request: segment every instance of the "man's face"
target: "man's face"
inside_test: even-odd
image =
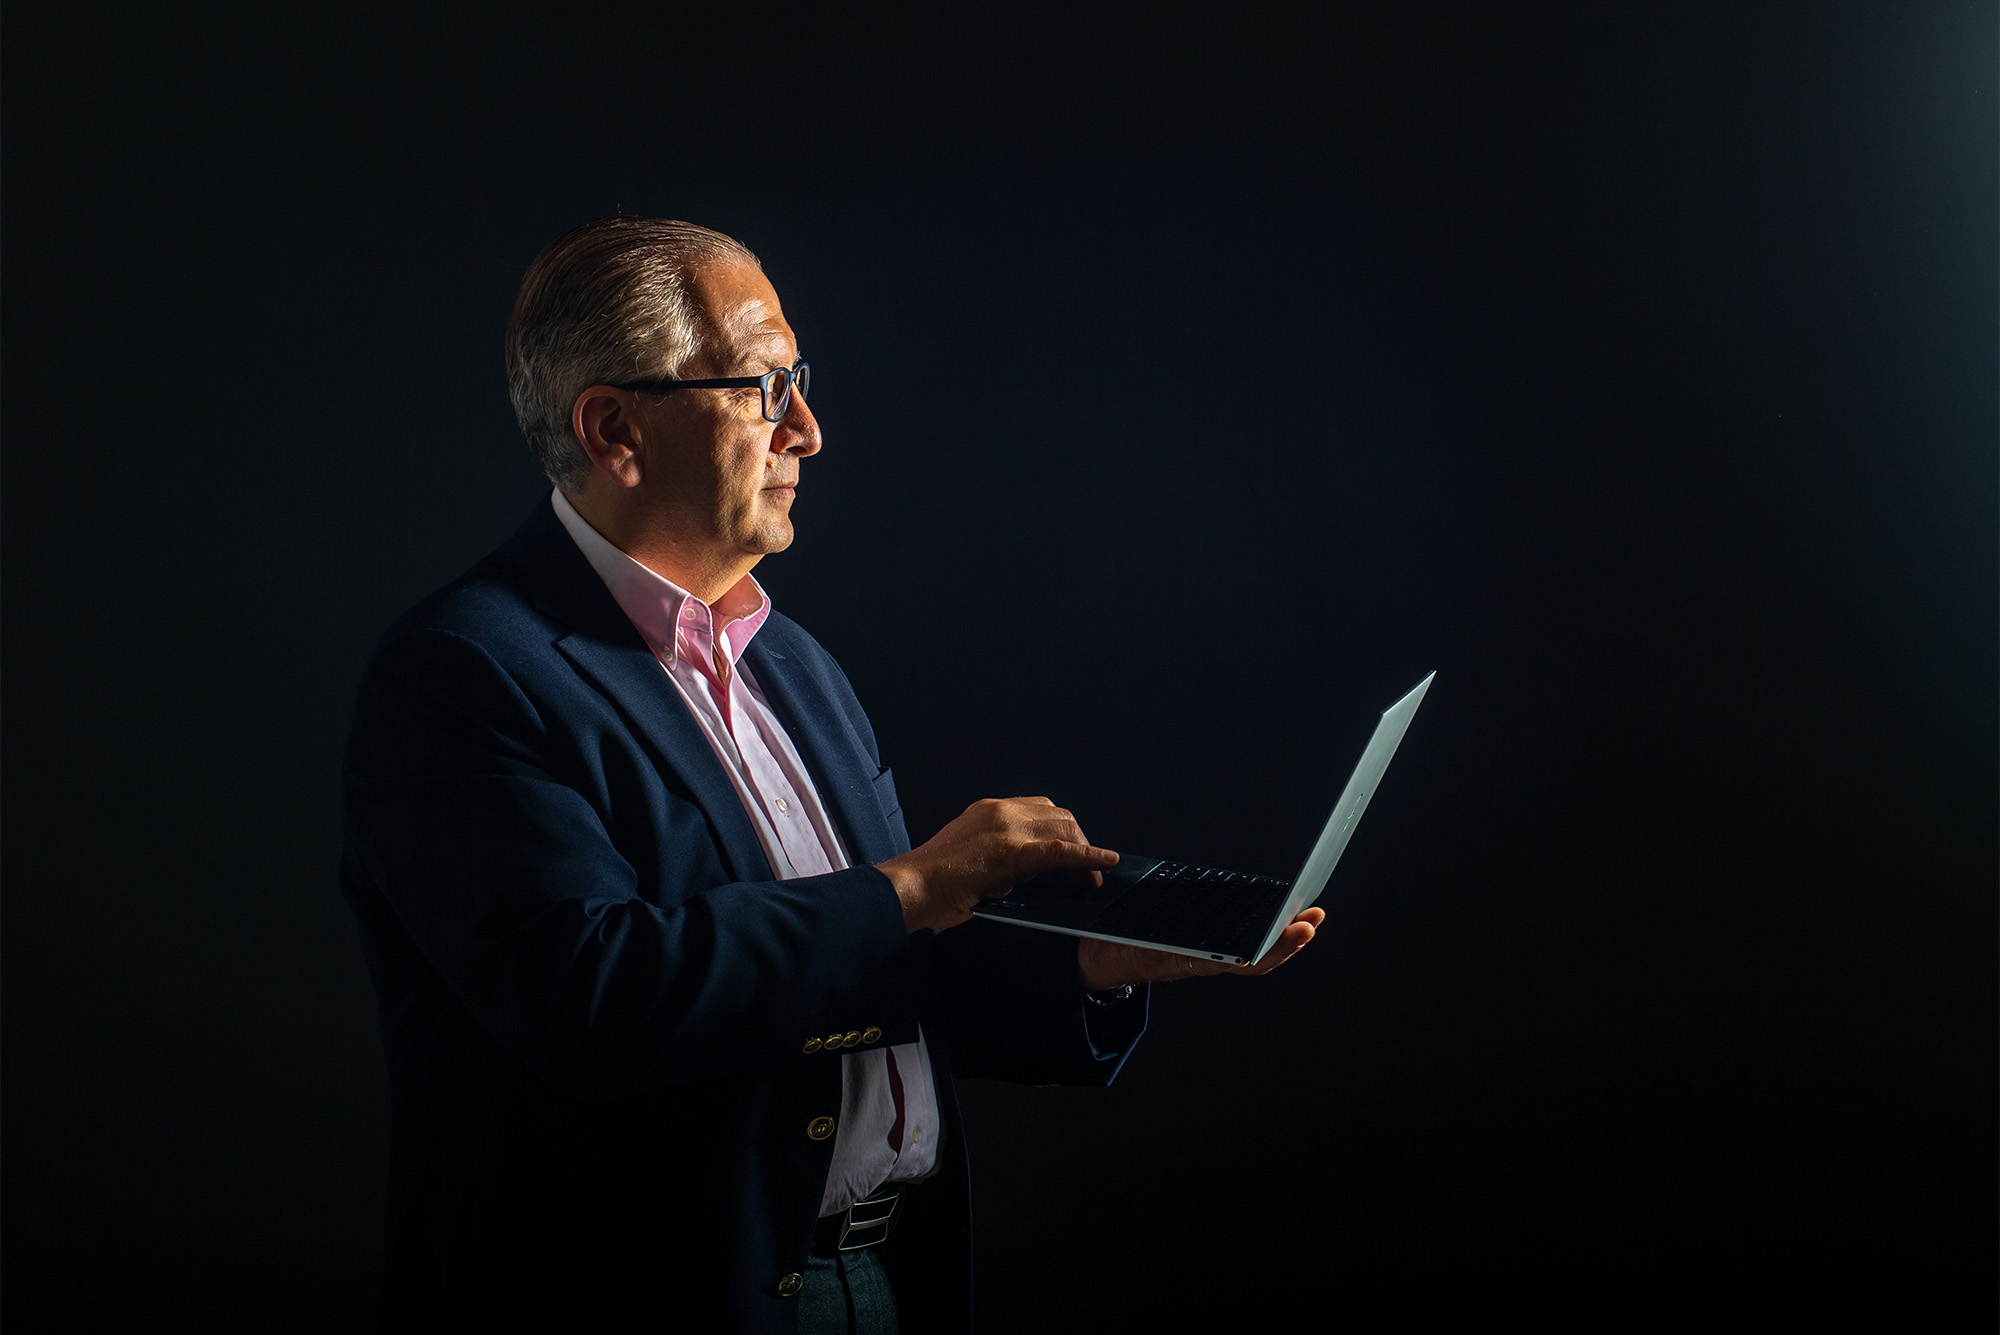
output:
[[[644,413],[650,424],[644,484],[672,542],[757,555],[785,550],[793,539],[791,512],[802,458],[821,449],[820,429],[803,397],[794,391],[786,417],[776,424],[763,419],[759,389],[685,389],[654,401]],[[769,282],[755,267],[712,265],[695,272],[692,293],[707,314],[717,336],[681,370],[679,379],[702,379],[760,375],[798,361],[796,340]]]

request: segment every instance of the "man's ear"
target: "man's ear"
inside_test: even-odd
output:
[[[643,469],[639,448],[642,442],[642,431],[636,415],[636,405],[632,392],[597,384],[582,391],[573,404],[571,422],[576,439],[596,469],[621,488],[637,487],[642,479]]]

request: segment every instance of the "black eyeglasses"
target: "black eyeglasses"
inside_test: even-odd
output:
[[[802,401],[807,396],[809,380],[809,364],[801,359],[790,368],[780,367],[762,375],[711,379],[675,380],[668,379],[617,384],[612,387],[629,391],[665,394],[683,388],[759,388],[762,396],[761,414],[765,420],[775,423],[783,420],[790,408],[794,388]]]

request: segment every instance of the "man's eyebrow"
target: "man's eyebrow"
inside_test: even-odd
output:
[[[803,354],[795,350],[792,355],[792,360],[785,360],[777,354],[767,351],[746,353],[734,360],[732,366],[756,375],[773,369],[788,368],[803,358]]]

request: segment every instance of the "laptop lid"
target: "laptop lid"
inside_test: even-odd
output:
[[[1253,961],[1261,959],[1273,946],[1286,925],[1318,899],[1409,726],[1435,675],[1435,670],[1383,713],[1343,792],[1297,878],[1283,910],[1276,917],[1258,948],[1248,957]]]

